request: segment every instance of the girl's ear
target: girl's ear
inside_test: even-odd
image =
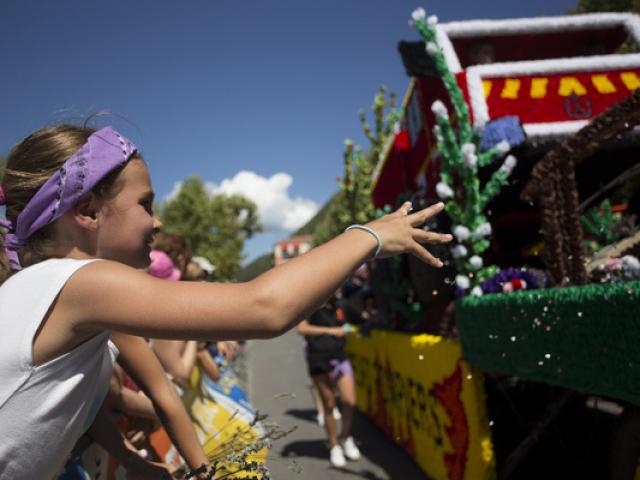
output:
[[[82,227],[91,230],[95,230],[97,227],[98,220],[99,203],[94,193],[90,192],[79,200],[79,201],[73,208],[73,213],[75,221]]]

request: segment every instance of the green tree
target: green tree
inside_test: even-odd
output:
[[[344,177],[339,179],[340,190],[332,199],[328,207],[327,215],[318,225],[314,233],[314,244],[319,245],[341,233],[349,225],[355,223],[365,223],[375,218],[375,209],[371,199],[373,173],[385,146],[393,134],[394,126],[401,117],[401,112],[396,109],[396,96],[393,92],[387,97],[387,89],[383,84],[375,96],[372,107],[373,117],[373,130],[369,124],[364,110],[360,110],[359,115],[363,132],[370,142],[370,149],[366,152],[350,140],[345,140],[345,149],[343,154],[344,168]]]
[[[189,177],[183,184],[177,196],[160,206],[160,218],[164,225],[166,231],[186,237],[190,241],[194,255],[206,257],[216,268],[212,276],[217,280],[230,280],[239,270],[243,257],[242,253],[245,240],[252,237],[255,233],[262,231],[262,227],[257,216],[257,205],[242,195],[209,195],[200,177]]]
[[[606,12],[633,12],[640,13],[640,0],[579,0],[576,8],[574,12],[577,13]]]
[[[640,13],[640,0],[578,0],[577,7],[569,12],[577,14],[605,12],[631,12]],[[627,53],[637,53],[638,49],[634,40],[628,38],[618,49],[616,53],[622,54]]]

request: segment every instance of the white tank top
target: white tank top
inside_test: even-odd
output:
[[[57,477],[64,465],[75,443],[91,424],[107,392],[117,349],[109,340],[110,332],[106,331],[86,341],[70,351],[42,365],[34,366],[32,362],[32,345],[34,336],[50,306],[70,277],[80,268],[93,260],[51,259],[26,268],[15,274],[0,287],[0,479],[48,479]]]

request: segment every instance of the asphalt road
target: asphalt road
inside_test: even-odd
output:
[[[248,390],[253,404],[260,412],[269,415],[268,421],[277,422],[284,431],[297,426],[295,431],[275,442],[269,456],[268,466],[275,480],[353,480],[357,479],[380,480],[423,480],[428,479],[413,461],[362,414],[356,414],[353,430],[354,438],[362,453],[362,458],[355,462],[349,462],[344,470],[333,468],[329,463],[329,451],[324,430],[316,423],[314,407],[310,389],[311,383],[307,373],[303,352],[302,339],[293,331],[271,340],[249,342],[247,349]]]

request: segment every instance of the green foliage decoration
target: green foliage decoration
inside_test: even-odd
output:
[[[581,223],[585,231],[593,238],[595,243],[590,243],[586,246],[592,251],[596,251],[604,246],[612,244],[619,240],[621,236],[618,226],[622,218],[621,214],[612,212],[610,200],[606,199],[600,205],[592,207],[583,214],[580,218]]]
[[[263,230],[257,215],[257,207],[254,202],[241,195],[209,195],[201,178],[194,176],[184,181],[177,196],[161,204],[159,215],[166,231],[186,237],[190,241],[194,255],[206,257],[215,267],[212,277],[216,280],[231,280],[239,270],[243,257],[242,253],[245,240],[251,238],[256,233]]]
[[[510,148],[508,142],[502,142],[492,149],[479,153],[479,136],[472,127],[466,102],[454,76],[448,66],[437,39],[437,19],[434,15],[427,18],[424,10],[420,8],[412,13],[413,23],[425,42],[427,52],[432,58],[448,94],[453,107],[454,119],[451,119],[445,104],[438,100],[433,103],[432,110],[437,121],[433,129],[441,162],[441,179],[436,188],[437,194],[445,203],[445,209],[453,223],[453,233],[457,241],[451,250],[457,272],[456,285],[463,291],[482,296],[480,282],[498,272],[497,267],[483,264],[482,253],[487,250],[492,229],[484,213],[489,202],[501,191],[516,163],[515,157],[509,155],[485,184],[481,185],[478,174],[480,168],[488,167],[507,154]]]

